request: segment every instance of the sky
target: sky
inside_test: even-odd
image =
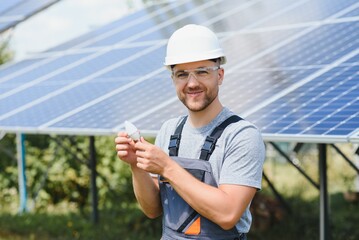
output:
[[[60,44],[113,21],[125,15],[141,8],[143,5],[141,0],[62,0],[50,7],[17,25],[11,34],[10,49],[15,52],[14,61],[18,61],[34,53],[41,52],[47,49]]]

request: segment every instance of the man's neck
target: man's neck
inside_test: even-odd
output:
[[[197,112],[195,112],[189,111],[189,120],[191,125],[195,128],[199,128],[204,126],[208,124],[222,111],[223,107],[221,103],[217,100],[216,100],[205,109],[201,111]]]

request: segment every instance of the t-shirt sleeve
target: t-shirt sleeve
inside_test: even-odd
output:
[[[265,146],[259,130],[254,125],[241,123],[235,125],[235,129],[225,129],[231,131],[227,136],[224,147],[225,151],[222,168],[221,167],[219,184],[235,184],[249,186],[259,189],[261,188],[263,165],[265,157]]]

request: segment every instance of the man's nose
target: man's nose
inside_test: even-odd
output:
[[[196,76],[194,72],[189,72],[188,80],[186,81],[188,81],[187,84],[197,84],[198,82],[197,76]]]

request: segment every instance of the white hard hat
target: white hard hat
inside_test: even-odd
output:
[[[206,27],[198,25],[193,24],[189,24],[175,31],[169,39],[167,46],[167,53],[164,64],[169,68],[172,65],[191,62],[220,58],[220,64],[226,64],[226,58],[222,49],[220,46],[219,41],[216,35],[211,30]]]

